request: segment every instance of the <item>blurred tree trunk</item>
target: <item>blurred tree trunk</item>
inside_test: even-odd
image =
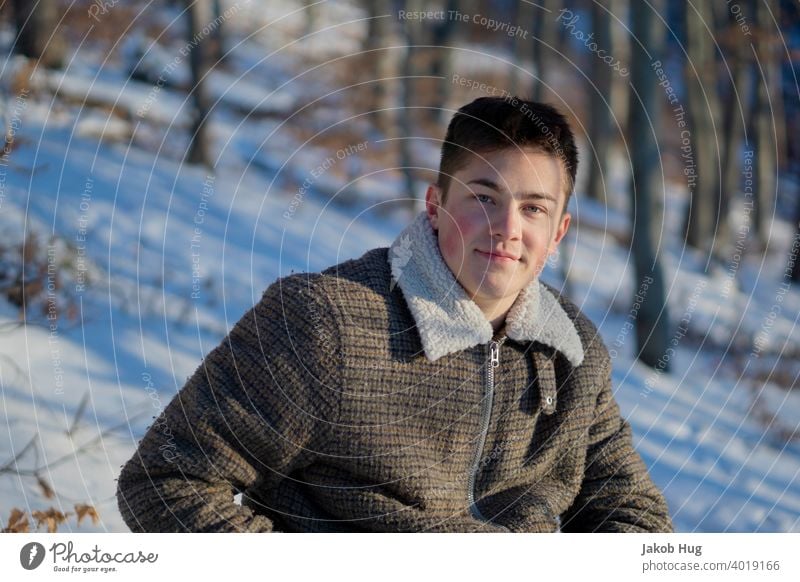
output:
[[[624,24],[624,16],[628,4],[623,0],[607,0],[607,7],[615,17],[610,19],[611,45],[615,59],[624,65],[631,61],[630,48],[632,41],[629,33]],[[629,77],[621,75],[612,75],[611,94],[610,101],[614,124],[620,126],[615,130],[625,134],[626,130],[626,123],[629,116],[627,109],[629,102],[628,98],[629,86]]]
[[[61,11],[59,4],[52,0],[13,0],[13,12],[17,36],[14,43],[14,52],[33,59],[37,59],[42,66],[49,68],[59,68],[63,63],[64,45],[57,32],[57,28]]]
[[[424,194],[416,191],[416,171],[413,153],[414,131],[413,117],[414,113],[414,78],[417,74],[416,58],[422,29],[422,23],[411,21],[403,26],[407,54],[403,62],[401,87],[402,103],[400,111],[398,127],[400,133],[398,141],[400,152],[400,164],[403,172],[406,192],[412,209],[415,213],[421,211],[424,207]],[[403,0],[404,9],[410,11],[425,11],[425,0]]]
[[[434,47],[433,51],[430,73],[436,84],[436,88],[433,106],[428,112],[428,118],[432,123],[446,124],[452,114],[447,109],[452,89],[451,68],[453,48],[451,48],[457,29],[463,25],[447,17],[450,11],[459,10],[460,3],[456,0],[447,0],[445,8],[445,18],[435,22],[432,28],[432,39],[430,44]]]
[[[399,49],[382,50],[383,45],[391,45],[389,39],[393,38],[391,26],[394,19],[391,0],[376,0],[371,2],[366,0],[363,4],[368,13],[367,34],[363,48],[365,61],[369,69],[367,103],[367,111],[374,111],[375,124],[383,133],[388,135],[392,132],[396,114],[394,94],[398,94],[397,81],[390,78],[395,76],[396,56]]]
[[[690,150],[686,152],[684,138],[682,133],[681,165],[688,174],[689,201],[685,221],[685,239],[687,244],[697,249],[710,252],[718,237],[727,240],[727,221],[720,220],[720,207],[721,173],[719,144],[721,136],[717,131],[719,125],[716,118],[718,110],[716,57],[713,38],[707,28],[714,29],[713,17],[710,3],[696,2],[692,6],[682,3],[687,37],[687,60],[684,77],[686,85],[689,139]]]
[[[711,4],[714,20],[712,29],[715,33],[718,47],[723,55],[722,62],[724,66],[720,67],[715,94],[719,112],[716,118],[720,121],[719,131],[722,137],[719,141],[720,171],[718,182],[719,207],[718,212],[719,227],[717,236],[712,240],[711,253],[721,264],[726,263],[731,251],[732,242],[730,209],[731,201],[738,196],[741,174],[739,159],[742,134],[744,126],[742,104],[746,102],[739,94],[744,80],[742,63],[744,59],[743,50],[746,44],[741,42],[735,17],[726,3]]]
[[[642,298],[636,321],[636,330],[638,359],[649,366],[668,372],[670,368],[669,360],[662,359],[667,350],[669,321],[662,270],[658,259],[656,241],[663,240],[661,233],[663,223],[657,201],[663,200],[663,188],[659,168],[658,136],[661,132],[657,124],[660,117],[660,98],[656,98],[657,80],[650,69],[651,61],[658,58],[656,47],[660,46],[660,26],[653,13],[659,4],[649,5],[643,2],[634,1],[630,3],[632,35],[637,41],[631,45],[631,87],[629,109],[629,142],[635,145],[631,150],[632,173],[630,187],[633,233],[631,244],[635,267],[635,282],[634,293],[641,292]]]
[[[589,154],[591,156],[587,190],[588,197],[607,205],[606,187],[607,189],[609,151],[612,141],[611,78],[611,69],[603,63],[591,63],[587,91],[589,102]],[[597,45],[608,52],[611,48],[610,16],[607,9],[592,1],[591,8],[592,24],[595,34]]]
[[[211,9],[212,7],[211,21],[217,23],[210,35],[208,47],[208,57],[211,63],[220,63],[223,59],[225,55],[225,39],[224,30],[225,24],[223,21],[221,0],[211,0]]]
[[[317,27],[318,21],[319,19],[320,5],[317,0],[305,0],[303,14],[305,18],[303,36],[311,35]]]
[[[513,66],[510,71],[509,90],[511,94],[520,96],[527,95],[530,84],[530,76],[529,72],[525,70],[523,65],[531,43],[532,39],[518,35],[514,37],[514,57]],[[517,2],[513,4],[512,21],[512,26],[520,26],[524,31],[529,31],[535,22],[536,14],[536,10],[532,3],[522,2]]]
[[[208,132],[207,128],[210,111],[210,104],[205,90],[204,79],[208,71],[208,63],[205,53],[207,44],[201,32],[207,21],[210,11],[207,1],[185,0],[187,6],[189,55],[191,76],[191,85],[190,94],[192,106],[191,116],[192,120],[190,141],[187,157],[188,162],[194,164],[200,164],[211,167],[208,149]]]
[[[722,143],[723,151],[723,183],[721,195],[721,219],[727,221],[731,200],[739,195],[742,176],[742,160],[740,156],[743,133],[745,128],[744,119],[747,110],[746,104],[750,102],[749,93],[746,81],[747,63],[751,53],[747,44],[741,41],[738,26],[732,14],[725,8],[729,16],[726,46],[730,55],[730,80],[727,97],[723,101]],[[717,237],[714,254],[721,257],[724,250],[722,237]]]
[[[777,156],[774,127],[776,119],[770,102],[771,98],[769,91],[771,84],[769,74],[773,67],[770,62],[776,56],[771,45],[769,8],[760,0],[756,4],[755,12],[757,25],[754,44],[756,57],[752,67],[753,80],[755,84],[754,95],[750,117],[753,125],[752,133],[755,143],[755,159],[754,168],[756,191],[752,225],[760,247],[765,249],[769,238],[773,214],[775,210],[777,166]]]
[[[545,84],[546,80],[545,70],[547,65],[547,55],[556,49],[559,24],[556,20],[558,16],[557,0],[541,0],[535,4],[543,8],[535,8],[533,24],[533,38],[531,44],[533,51],[534,74],[533,87],[533,100],[542,101],[549,97]]]
[[[787,156],[788,152],[786,127],[782,121],[785,117],[785,108],[783,90],[783,79],[782,60],[785,53],[782,45],[780,25],[781,19],[780,7],[763,2],[758,6],[761,13],[759,18],[763,31],[762,37],[765,41],[768,58],[766,68],[770,107],[771,127],[774,134],[775,162],[775,176],[777,180],[779,168],[784,168],[788,160]]]
[[[790,276],[792,281],[796,283],[800,283],[800,253],[795,245],[800,239],[800,200],[796,201],[795,218],[796,230],[789,251],[789,257],[787,262],[791,262],[791,272]]]

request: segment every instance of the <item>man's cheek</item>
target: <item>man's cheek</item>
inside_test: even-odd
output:
[[[463,246],[463,238],[457,227],[443,232],[440,229],[440,246],[443,255],[450,258],[461,257]]]
[[[442,254],[447,257],[453,257],[457,255],[456,251],[459,246],[458,239],[459,237],[457,232],[454,237],[451,231],[438,239],[440,243],[442,248]]]

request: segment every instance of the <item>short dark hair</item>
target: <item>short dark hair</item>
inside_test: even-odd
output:
[[[442,147],[437,186],[442,190],[442,204],[446,198],[452,175],[466,165],[470,157],[475,154],[484,154],[511,147],[520,148],[532,148],[557,158],[563,163],[567,177],[564,211],[574,188],[578,162],[578,155],[573,133],[566,118],[553,106],[514,96],[499,97],[481,97],[462,107],[456,112],[450,121]]]

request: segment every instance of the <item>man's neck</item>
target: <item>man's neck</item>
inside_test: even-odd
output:
[[[494,333],[498,332],[503,326],[507,316],[517,297],[512,298],[505,298],[501,301],[488,304],[483,303],[476,298],[473,299],[492,326]]]
[[[495,334],[503,327],[506,317],[506,313],[501,316],[490,320],[493,330]]]

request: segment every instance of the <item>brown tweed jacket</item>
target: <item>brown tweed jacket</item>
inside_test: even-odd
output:
[[[123,517],[133,531],[373,531],[511,531],[515,532],[672,531],[667,505],[632,446],[630,430],[612,396],[610,356],[591,322],[570,302],[542,284],[538,304],[552,303],[552,313],[527,341],[519,323],[540,312],[519,309],[494,338],[463,348],[431,343],[436,336],[411,294],[420,277],[408,255],[420,250],[403,239],[389,249],[376,249],[318,274],[297,274],[277,280],[210,354],[145,435],[132,459],[124,466],[118,481],[118,504]],[[553,347],[565,333],[547,327],[549,320],[566,323],[581,343],[562,343],[563,351]],[[449,325],[447,317],[469,322],[447,307],[442,314],[427,313],[436,325]],[[234,503],[234,493],[243,492],[242,505]]]

